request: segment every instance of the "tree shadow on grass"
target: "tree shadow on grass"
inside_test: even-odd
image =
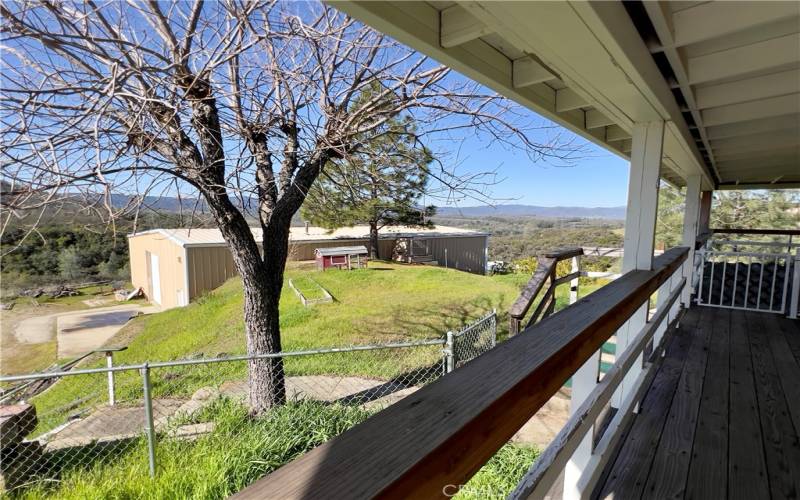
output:
[[[359,405],[371,402],[391,395],[404,390],[425,385],[439,378],[443,373],[443,366],[441,360],[426,366],[405,372],[379,385],[346,396],[333,402],[335,403],[353,405]]]

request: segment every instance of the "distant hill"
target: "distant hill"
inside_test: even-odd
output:
[[[523,216],[550,218],[596,218],[621,220],[625,218],[626,206],[605,207],[556,206],[552,207],[515,204],[506,205],[463,207],[439,207],[436,214],[441,217],[525,217]]]
[[[506,205],[461,207],[439,207],[436,214],[440,217],[520,217],[561,218],[590,218],[623,220],[625,216],[625,206],[607,207],[558,206],[552,207],[515,204]],[[182,206],[184,211],[195,211],[201,213],[208,211],[204,199],[184,198],[180,200],[174,197],[146,197],[143,204],[153,210],[169,212],[179,212]],[[131,201],[130,197],[122,195],[112,195],[112,201],[115,206],[124,206]],[[254,208],[256,204],[254,199],[246,198],[244,204],[246,214],[251,215],[255,213]],[[234,200],[237,206],[241,205],[241,200]],[[299,215],[297,215],[295,225],[300,223]]]

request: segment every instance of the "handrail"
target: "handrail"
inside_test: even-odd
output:
[[[235,498],[364,498],[377,496],[395,498],[443,498],[445,486],[464,484],[484,464],[561,388],[564,383],[684,263],[689,248],[674,248],[655,258],[652,271],[634,270],[526,330],[526,334],[515,336],[462,367],[426,386],[358,425],[254,483],[237,494]]]
[[[580,276],[579,271],[574,272],[566,276],[558,278],[556,272],[558,262],[583,255],[583,249],[579,247],[554,250],[546,252],[539,256],[537,268],[534,273],[509,311],[509,332],[512,336],[517,334],[521,329],[522,321],[532,305],[544,287],[545,283],[549,278],[550,284],[536,309],[528,322],[528,326],[534,324],[541,314],[543,319],[553,312],[555,305],[555,288],[560,285]]]
[[[715,234],[745,234],[768,235],[777,235],[796,236],[800,235],[800,230],[782,229],[753,229],[733,228],[729,229],[720,228],[716,229],[711,229],[710,231]]]
[[[510,322],[510,327],[509,332],[511,336],[515,335],[520,331],[520,327],[522,320],[529,310],[536,298],[542,290],[546,282],[552,275],[555,271],[558,262],[555,258],[539,257],[537,268],[529,281],[523,289],[520,295],[512,306],[509,312]]]
[[[682,292],[687,280],[683,278],[657,312],[633,338],[635,339],[617,360],[601,381],[579,406],[551,443],[533,464],[509,498],[514,499],[528,498],[535,490],[547,491],[555,481],[581,440],[589,431],[605,406],[610,401],[614,391],[620,384],[638,357],[653,338]],[[663,337],[659,345],[653,346],[652,359],[660,360],[660,353],[667,341],[667,337]]]

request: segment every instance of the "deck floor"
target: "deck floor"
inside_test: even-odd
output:
[[[609,464],[594,496],[602,498],[630,499],[634,498],[751,499],[800,497],[800,322],[774,314],[704,307],[696,307],[689,311],[667,346],[666,354],[640,407],[614,458]]]

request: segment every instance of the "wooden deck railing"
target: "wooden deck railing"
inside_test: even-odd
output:
[[[775,235],[796,236],[800,236],[800,230],[782,229],[757,229],[735,228],[729,229],[711,229],[711,232],[715,234],[741,234],[764,235]]]
[[[379,496],[387,498],[443,498],[446,486],[465,484],[563,385],[567,379],[669,279],[673,279],[686,259],[688,248],[674,248],[655,258],[652,271],[633,271],[531,327],[525,334],[511,338],[471,362],[421,389],[239,492],[236,498],[366,498]]]
[[[536,270],[509,311],[509,333],[513,336],[522,331],[522,322],[533,304],[544,288],[545,284],[549,283],[537,307],[529,319],[526,326],[533,325],[539,318],[543,319],[549,316],[555,310],[556,296],[556,289],[560,285],[577,279],[581,276],[579,258],[583,253],[582,248],[571,248],[548,252],[539,256]],[[561,277],[557,277],[557,263],[571,258],[573,265],[570,273]]]

